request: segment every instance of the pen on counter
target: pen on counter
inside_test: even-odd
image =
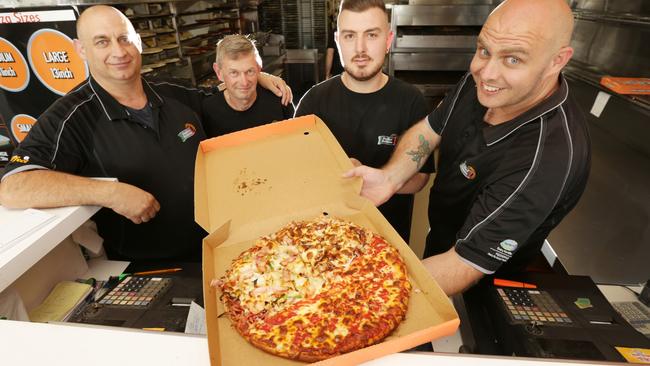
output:
[[[538,287],[534,284],[527,283],[518,281],[514,281],[502,279],[494,278],[493,282],[495,286],[508,287],[520,288],[535,289]]]
[[[170,268],[168,269],[163,269],[146,271],[136,272],[132,274],[135,275],[142,276],[147,275],[153,275],[171,273],[177,272],[182,270],[182,268]]]

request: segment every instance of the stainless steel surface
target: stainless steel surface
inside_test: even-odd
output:
[[[482,25],[499,1],[464,1],[412,0],[409,5],[394,5],[391,14],[391,29],[395,35],[388,63],[388,71],[390,75],[407,78],[412,83],[426,90],[428,94],[437,93],[441,96],[454,84],[446,84],[452,79],[456,80],[457,71],[467,71],[473,56],[476,44],[476,39]],[[441,77],[439,81],[427,77],[420,81],[421,72],[430,72],[436,77]],[[417,78],[404,74],[407,72],[417,72]],[[451,79],[445,72],[455,76]]]
[[[570,0],[569,3],[572,8],[578,10],[585,10],[606,13],[626,13],[638,15],[650,14],[650,2],[646,0],[627,0],[623,1],[617,0]]]
[[[570,2],[574,12],[575,28],[571,44],[575,51],[573,59],[588,68],[592,68],[601,72],[605,75],[629,77],[650,77],[650,48],[646,47],[650,39],[650,1],[635,0],[629,1],[594,0],[574,0]]]
[[[463,5],[467,4],[474,5],[487,4],[492,5],[499,4],[502,0],[409,0],[408,3],[410,5]]]
[[[638,107],[650,111],[650,95],[635,95],[631,94],[627,95],[618,94],[602,86],[600,83],[602,76],[608,74],[594,66],[584,64],[578,61],[571,60],[564,70],[565,75],[575,79],[580,80],[591,85],[597,89],[601,89],[615,98],[623,99],[632,105],[629,107]]]
[[[650,38],[650,27],[639,27],[586,20],[577,20],[572,42],[575,51],[574,59],[584,64],[595,67],[610,75],[619,76],[642,77],[650,77],[650,49],[648,45]]]
[[[259,15],[260,27],[261,31],[268,31],[285,35],[286,47],[295,49],[302,48],[315,48],[325,50],[327,39],[327,18],[325,2],[321,0],[267,0],[259,3],[257,7]]]
[[[444,25],[459,25],[466,26],[476,25],[481,26],[489,14],[494,7],[493,5],[395,5],[392,10],[392,24],[397,27],[404,26],[421,26]]]
[[[550,235],[548,240],[569,273],[589,275],[598,283],[641,283],[650,278],[650,191],[647,187],[650,180],[650,126],[650,111],[632,106],[625,99],[612,96],[599,119],[588,113],[600,88],[578,80],[569,79],[570,91],[588,117],[592,144],[592,170],[585,193],[576,207]]]
[[[389,67],[392,71],[399,70],[436,71],[466,71],[474,53],[447,53],[396,53],[391,55]]]
[[[425,35],[403,35],[395,38],[395,48],[458,48],[473,49],[476,45],[477,36],[462,36],[454,35],[450,36],[440,35],[433,35],[429,36]]]

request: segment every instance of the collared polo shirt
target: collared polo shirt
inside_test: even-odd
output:
[[[387,83],[380,89],[371,93],[357,93],[347,88],[343,82],[340,74],[312,87],[300,100],[295,116],[314,114],[323,120],[336,138],[347,155],[358,160],[365,165],[378,168],[387,163],[394,151],[400,136],[416,123],[422,120],[428,113],[427,105],[420,91],[413,86],[401,80],[389,77]],[[396,194],[378,208],[405,241],[409,242],[413,201],[413,194]],[[420,172],[428,174],[434,171],[433,159],[429,159],[420,167]]]
[[[560,75],[560,86],[551,96],[519,116],[509,121],[493,126],[484,122],[485,109],[477,99],[476,84],[468,73],[437,109],[428,116],[429,125],[441,137],[438,173],[430,193],[429,216],[431,228],[427,241],[426,256],[444,252],[454,245],[459,256],[469,264],[486,274],[518,271],[538,254],[547,235],[576,204],[584,190],[590,169],[590,144],[585,118],[570,95],[567,81]]]
[[[49,169],[86,177],[116,177],[121,182],[130,184],[151,193],[162,206],[158,214],[149,222],[137,225],[107,208],[100,210],[94,217],[110,258],[130,260],[159,259],[201,260],[201,240],[205,233],[194,221],[193,196],[194,163],[199,141],[206,138],[200,117],[195,111],[200,111],[201,96],[199,92],[167,83],[153,84],[143,79],[143,87],[153,114],[153,127],[138,121],[91,77],[68,94],[58,100],[40,116],[27,137],[15,151],[4,177],[24,171],[38,169]]]

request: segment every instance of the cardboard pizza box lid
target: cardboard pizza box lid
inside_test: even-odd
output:
[[[341,174],[353,166],[325,124],[315,116],[305,116],[234,133],[202,142],[197,154],[195,178],[195,210],[197,222],[211,233],[203,240],[203,288],[210,359],[213,365],[292,365],[301,363],[269,354],[252,346],[233,329],[218,296],[217,290],[210,286],[210,282],[221,277],[233,259],[243,251],[251,246],[258,237],[272,233],[292,220],[310,219],[323,214],[331,215],[355,222],[378,233],[399,250],[406,263],[413,288],[406,317],[396,330],[381,343],[321,362],[323,364],[352,365],[400,351],[455,332],[459,323],[458,317],[451,303],[412,251],[371,202],[359,196],[362,182],[358,179],[342,179]]]
[[[195,173],[195,219],[209,233],[230,220],[232,228],[284,215],[287,209],[297,211],[310,207],[321,207],[345,197],[358,196],[362,183],[361,179],[343,179],[340,174],[352,168],[351,162],[328,128],[318,117],[311,115],[270,124],[202,141],[197,154]]]

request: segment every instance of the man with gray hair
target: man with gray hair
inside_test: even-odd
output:
[[[78,205],[95,205],[104,207],[94,216],[109,259],[134,261],[197,262],[201,260],[201,242],[206,233],[194,221],[194,198],[193,194],[194,162],[199,141],[206,138],[201,102],[205,95],[198,90],[167,83],[152,83],[140,76],[142,43],[130,20],[117,9],[106,5],[97,5],[84,10],[77,22],[77,38],[74,42],[76,51],[87,63],[90,73],[89,78],[57,101],[42,114],[26,138],[15,151],[0,183],[0,204],[8,208],[42,208]],[[264,75],[259,82],[272,88],[275,82],[282,84],[281,79]],[[115,177],[119,181],[97,180],[89,177]]]
[[[216,62],[212,65],[217,76],[223,83],[220,92],[204,100],[203,105],[206,121],[206,132],[208,136],[217,136],[293,117],[293,105],[283,106],[279,97],[258,85],[258,77],[262,67],[262,62],[258,52],[252,40],[243,35],[238,34],[224,37],[217,45],[216,56]]]

